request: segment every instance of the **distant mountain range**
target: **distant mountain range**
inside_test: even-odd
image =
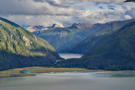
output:
[[[102,38],[93,46],[92,50],[89,50],[87,54],[86,54],[80,59],[72,59],[63,61],[58,63],[58,66],[65,67],[81,67],[91,69],[96,69],[113,70],[134,70],[135,68],[135,21],[134,21],[125,25],[121,28],[114,32],[106,35]],[[88,47],[87,47],[88,49],[90,48]]]
[[[103,24],[80,24],[82,23],[76,24],[71,25],[73,26],[67,27],[59,27],[51,28],[47,30],[45,30],[33,32],[34,34],[46,40],[55,48],[57,52],[80,53],[87,53],[88,49],[92,48],[97,41],[98,39],[99,41],[101,37],[105,35],[113,32],[119,29],[128,23],[134,21],[132,20],[127,20],[125,21],[119,21],[111,22]],[[89,40],[86,39],[89,38]]]
[[[57,60],[61,59],[60,58],[53,47],[44,40],[25,30],[23,28],[16,24],[12,22],[0,17],[0,70],[3,70],[8,69],[21,67],[36,66],[52,66],[56,61]]]
[[[44,31],[53,29],[59,27],[60,29],[60,26],[56,24],[51,25],[53,26],[49,26],[47,27],[43,25],[34,25],[36,26],[32,25],[34,26],[30,25],[21,25],[23,28],[31,32],[43,32]]]

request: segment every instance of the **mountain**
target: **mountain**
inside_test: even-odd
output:
[[[10,69],[12,68],[34,66],[49,66],[53,65],[56,61],[60,59],[56,52],[55,53],[55,49],[44,40],[36,36],[30,32],[27,31],[23,28],[13,22],[10,21],[0,17],[0,70]]]
[[[105,36],[108,34],[112,33],[116,31],[128,23],[135,21],[135,20],[127,20],[125,21],[119,21],[111,22],[103,24],[97,24],[95,27],[99,28],[97,32],[93,33],[93,35],[88,36],[88,37],[77,44],[73,47],[69,48],[68,47],[68,52],[73,53],[80,53],[85,54],[89,52],[95,45],[98,41],[99,41]],[[87,33],[92,33],[90,32],[89,32]],[[95,29],[96,31],[96,28]]]
[[[75,53],[85,54],[89,52],[95,45],[95,44],[103,38],[106,34],[104,35],[95,36],[91,37],[91,36],[82,41],[75,46],[71,48],[68,49],[68,52]]]
[[[79,28],[72,25],[71,27],[63,27],[65,28],[61,27],[58,27],[52,28],[48,30],[44,31],[34,32],[34,34],[46,40],[55,48],[57,52],[59,52],[63,51],[63,49],[70,47],[76,44],[81,40],[83,40],[86,36],[87,38],[88,34],[86,35],[82,35],[85,34],[87,33],[85,32],[89,29],[84,30],[80,29]],[[82,26],[85,27],[85,24]],[[89,27],[91,27],[90,25]]]
[[[85,39],[89,38],[93,39],[95,37],[99,37],[109,33],[115,32],[114,31],[119,29],[129,22],[132,22],[132,20],[127,20],[125,21],[119,21],[111,22],[103,24],[80,24],[82,23],[76,24],[71,25],[73,26],[67,27],[61,27],[51,28],[50,30],[34,32],[34,34],[35,34],[40,37],[46,40],[55,48],[57,52],[64,52],[68,53],[66,52],[73,53],[85,53],[87,52],[87,48],[84,47],[87,46],[87,42],[86,44],[82,41],[85,41],[83,40],[88,41]],[[95,40],[91,40],[88,45],[92,43],[90,42]]]
[[[80,59],[73,59],[60,62],[58,65],[66,67],[82,67],[90,69],[96,69],[113,70],[134,70],[135,68],[135,21],[134,21],[130,23],[129,23],[117,31],[111,34],[109,34],[105,36],[99,41],[97,42],[91,50]]]
[[[128,23],[135,21],[134,19],[132,20],[120,21],[110,22],[105,24],[99,25],[96,26],[99,27],[99,31],[95,32],[96,33],[92,36],[89,36],[85,39],[73,47],[68,49],[68,52],[76,53],[80,53],[85,54],[89,52],[95,45],[98,41],[99,41],[105,36],[108,34],[112,33],[116,31]]]

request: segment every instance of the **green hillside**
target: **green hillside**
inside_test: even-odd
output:
[[[45,41],[38,37],[37,37],[33,34],[23,29],[23,28],[16,24],[3,18],[0,18],[0,70],[12,68],[19,67],[29,66],[40,65],[47,66],[52,64],[55,60],[59,58],[59,57],[56,53],[54,48],[51,46]],[[36,57],[38,58],[33,58]]]

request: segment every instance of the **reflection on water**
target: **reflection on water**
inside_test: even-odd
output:
[[[78,54],[66,53],[62,53],[58,54],[61,55],[59,56],[65,59],[77,58],[81,58],[83,55],[82,54]]]
[[[110,75],[110,73],[103,72],[94,72],[82,73],[73,72],[69,73],[51,73],[39,74],[36,76],[27,77],[19,78],[6,78],[0,79],[0,90],[135,90],[135,77],[122,77],[124,78],[116,77],[107,77],[109,76],[100,77],[101,73],[103,75]],[[121,75],[123,73],[123,74],[128,72],[122,72],[121,71]],[[112,74],[116,74],[118,73],[112,72],[111,73]],[[131,71],[130,75],[132,73]]]

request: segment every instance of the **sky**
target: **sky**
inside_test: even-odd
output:
[[[28,25],[43,25],[48,26],[53,24],[57,24],[61,26],[66,26],[70,25],[74,23],[87,23],[91,24],[98,23],[103,23],[107,22],[112,21],[124,20],[131,19],[135,18],[135,3],[130,3],[132,2],[125,3],[124,0],[0,0],[0,16],[6,18],[15,22],[21,25],[25,24]]]

